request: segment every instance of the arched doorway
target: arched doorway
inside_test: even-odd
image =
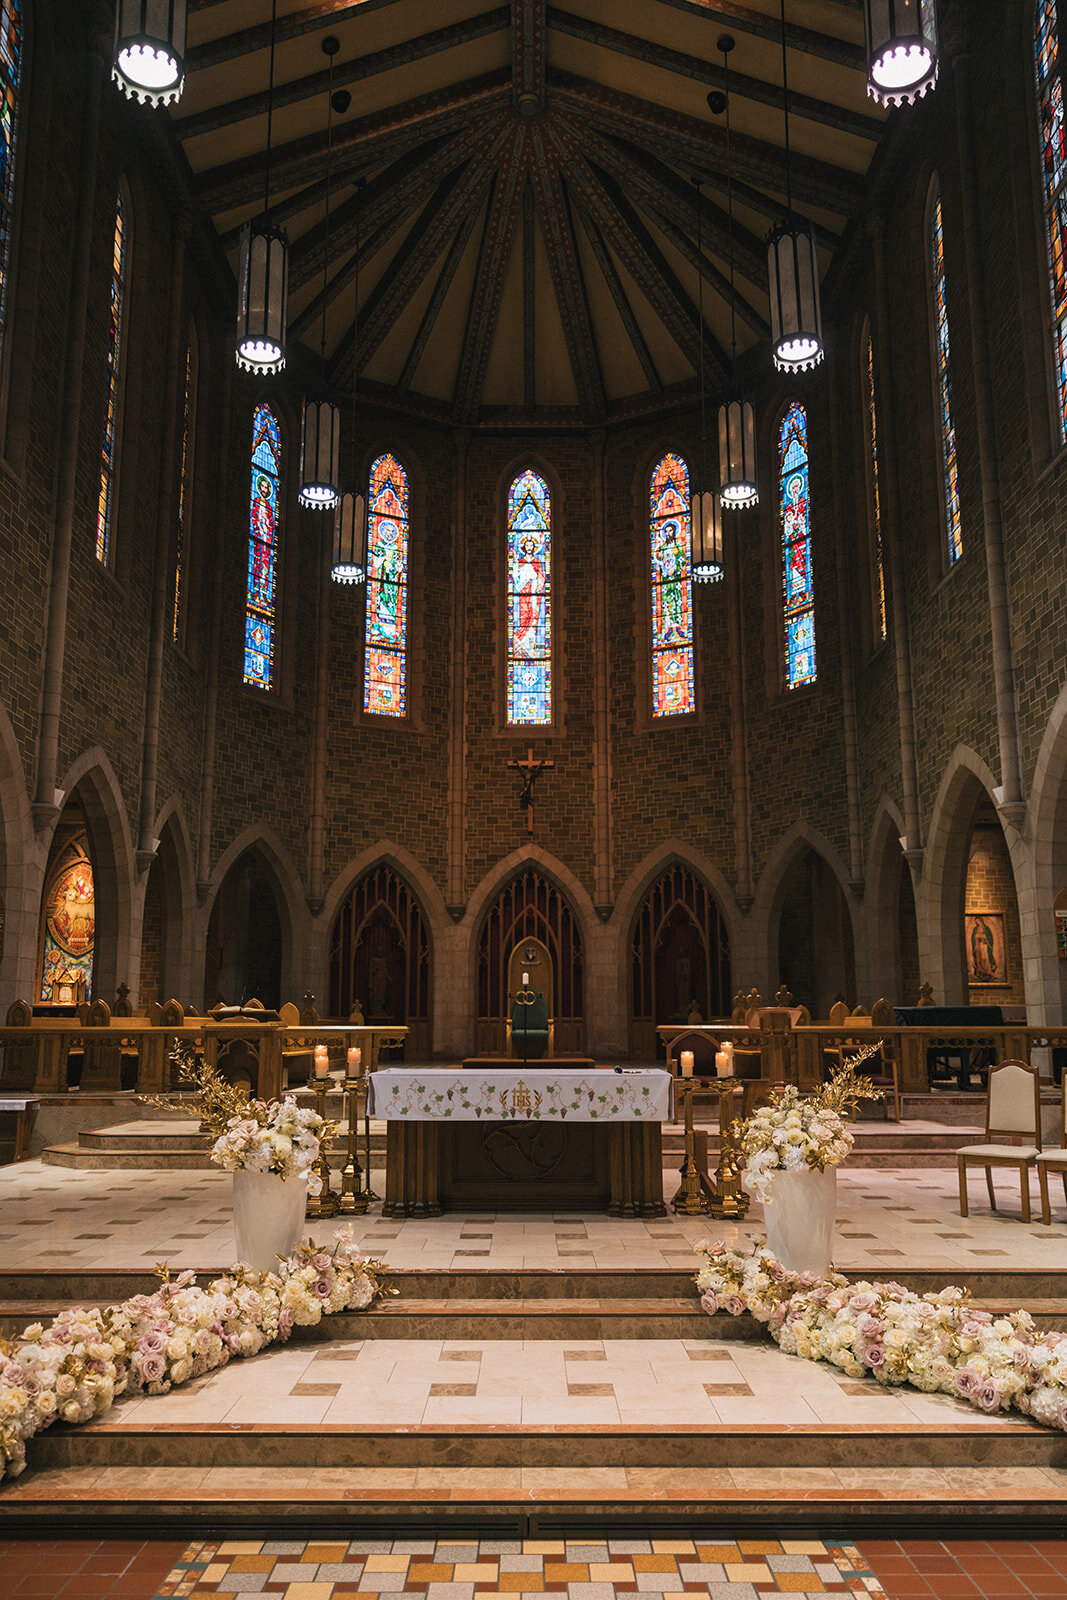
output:
[[[967,1003],[974,1005],[1021,1005],[1025,1003],[1019,911],[1013,870],[1002,826],[990,799],[983,793],[975,808],[967,855],[962,924],[958,921],[954,930],[956,939],[962,939]]]
[[[808,849],[796,858],[787,873],[781,889],[778,940],[779,980],[791,991],[795,1001],[808,1007],[813,1018],[826,1017],[833,1002],[842,998],[852,1009],[856,1004],[855,958],[851,918],[844,892],[829,865],[816,851]]]
[[[240,1005],[254,998],[273,1010],[282,1004],[281,977],[283,966],[283,925],[275,879],[260,854],[254,848],[244,852],[226,873],[214,902],[209,923],[205,967],[205,1002],[209,1007],[220,1001]]]
[[[631,998],[631,1051],[634,1058],[648,1060],[664,1053],[655,1027],[687,1020],[695,1008],[706,1021],[730,1013],[731,977],[729,940],[717,902],[703,880],[682,863],[672,863],[653,884],[635,918],[631,933],[632,969]]]
[[[383,863],[361,877],[343,902],[333,927],[330,945],[329,1014],[346,1020],[358,1002],[368,1023],[396,1023],[410,1030],[404,1046],[388,1055],[410,1061],[429,1061],[432,1053],[430,1006],[431,984],[431,944],[428,926],[420,904],[397,870]]]
[[[169,826],[162,831],[157,852],[148,874],[142,918],[138,1003],[141,1007],[177,998],[188,1008],[192,997],[181,992],[183,907],[180,870],[176,848]]]
[[[504,1056],[507,1046],[507,1018],[509,1009],[508,964],[517,945],[525,939],[541,941],[551,956],[552,982],[549,1013],[553,1021],[553,1046],[555,1055],[581,1054],[584,1049],[584,985],[582,940],[576,917],[562,892],[535,868],[527,866],[508,882],[486,913],[478,946],[478,1007],[476,1046],[477,1053]]]
[[[96,939],[96,880],[86,818],[76,798],[66,804],[53,836],[45,878],[39,935],[35,1004],[56,1004],[68,1007],[94,998],[94,958]]]

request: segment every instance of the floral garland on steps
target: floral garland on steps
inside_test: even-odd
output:
[[[1067,1430],[1067,1333],[1055,1331],[1037,1337],[1032,1316],[1023,1309],[999,1317],[968,1304],[968,1292],[956,1286],[921,1295],[894,1282],[851,1282],[838,1272],[824,1278],[789,1271],[760,1243],[748,1254],[718,1243],[698,1246],[707,1259],[695,1277],[703,1308],[710,1316],[721,1310],[736,1317],[746,1310],[767,1326],[772,1338],[785,1352],[833,1363],[853,1377],[872,1376],[884,1386],[910,1384],[925,1392],[940,1392],[968,1401],[988,1413],[1014,1408],[1045,1426]]]
[[[383,1263],[361,1258],[342,1232],[331,1250],[308,1242],[271,1272],[256,1275],[241,1263],[203,1289],[195,1285],[193,1272],[184,1270],[172,1282],[168,1266],[158,1267],[163,1282],[153,1294],[135,1296],[115,1307],[65,1309],[48,1326],[30,1325],[14,1343],[0,1342],[0,1478],[19,1475],[25,1468],[26,1441],[55,1422],[80,1423],[106,1412],[120,1395],[143,1392],[154,1396],[225,1365],[233,1357],[250,1357],[272,1343],[287,1341],[294,1325],[316,1325],[327,1314],[367,1308],[376,1296],[397,1293],[382,1282]]]

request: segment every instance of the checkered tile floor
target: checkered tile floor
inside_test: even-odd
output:
[[[886,1600],[885,1591],[854,1545],[811,1540],[756,1539],[725,1542],[620,1539],[607,1541],[343,1542],[316,1543],[235,1541],[190,1545],[157,1594],[161,1597],[276,1593],[286,1600],[341,1600],[345,1596],[399,1600],[475,1600],[476,1595],[566,1594],[570,1600],[615,1600],[616,1595],[635,1594],[646,1600],[687,1600],[695,1594],[715,1600],[754,1600],[758,1594],[856,1594]]]

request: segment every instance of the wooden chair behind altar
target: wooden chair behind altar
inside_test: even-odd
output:
[[[986,1143],[961,1147],[957,1152],[961,1216],[968,1216],[967,1171],[970,1166],[981,1166],[985,1171],[991,1209],[997,1210],[992,1174],[993,1167],[1015,1168],[1020,1178],[1022,1220],[1028,1223],[1030,1219],[1029,1173],[1042,1149],[1039,1071],[1023,1061],[1004,1061],[989,1071],[987,1083]],[[1019,1144],[997,1143],[998,1140],[1022,1140]]]

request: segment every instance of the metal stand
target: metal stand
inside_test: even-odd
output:
[[[734,1078],[711,1080],[711,1085],[719,1090],[719,1103],[720,1152],[710,1204],[711,1215],[720,1219],[742,1220],[745,1216],[750,1205],[750,1198],[741,1185],[742,1164],[737,1120],[733,1108],[735,1094],[742,1089],[742,1079]]]
[[[343,1170],[340,1203],[340,1212],[350,1215],[364,1215],[368,1207],[368,1198],[362,1187],[363,1174],[358,1159],[359,1115],[359,1099],[365,1083],[362,1073],[354,1077],[348,1074],[347,1069],[344,1085],[347,1113],[347,1159]]]
[[[371,1185],[371,1121],[369,1113],[369,1093],[366,1097],[364,1112],[364,1147],[365,1169],[364,1177],[365,1193],[368,1203],[377,1202],[380,1198],[373,1189]]]
[[[693,1093],[698,1081],[692,1078],[675,1080],[675,1089],[684,1096],[685,1151],[681,1172],[681,1182],[672,1202],[672,1210],[692,1216],[709,1212],[711,1200],[711,1186],[706,1174],[699,1169],[695,1153],[695,1133],[693,1119]]]
[[[331,1171],[327,1156],[327,1141],[325,1132],[320,1142],[320,1151],[314,1169],[322,1181],[321,1193],[308,1197],[305,1215],[309,1218],[327,1218],[335,1216],[340,1208],[340,1199],[330,1188]],[[326,1121],[326,1097],[329,1079],[316,1077],[312,1084],[318,1115]]]

